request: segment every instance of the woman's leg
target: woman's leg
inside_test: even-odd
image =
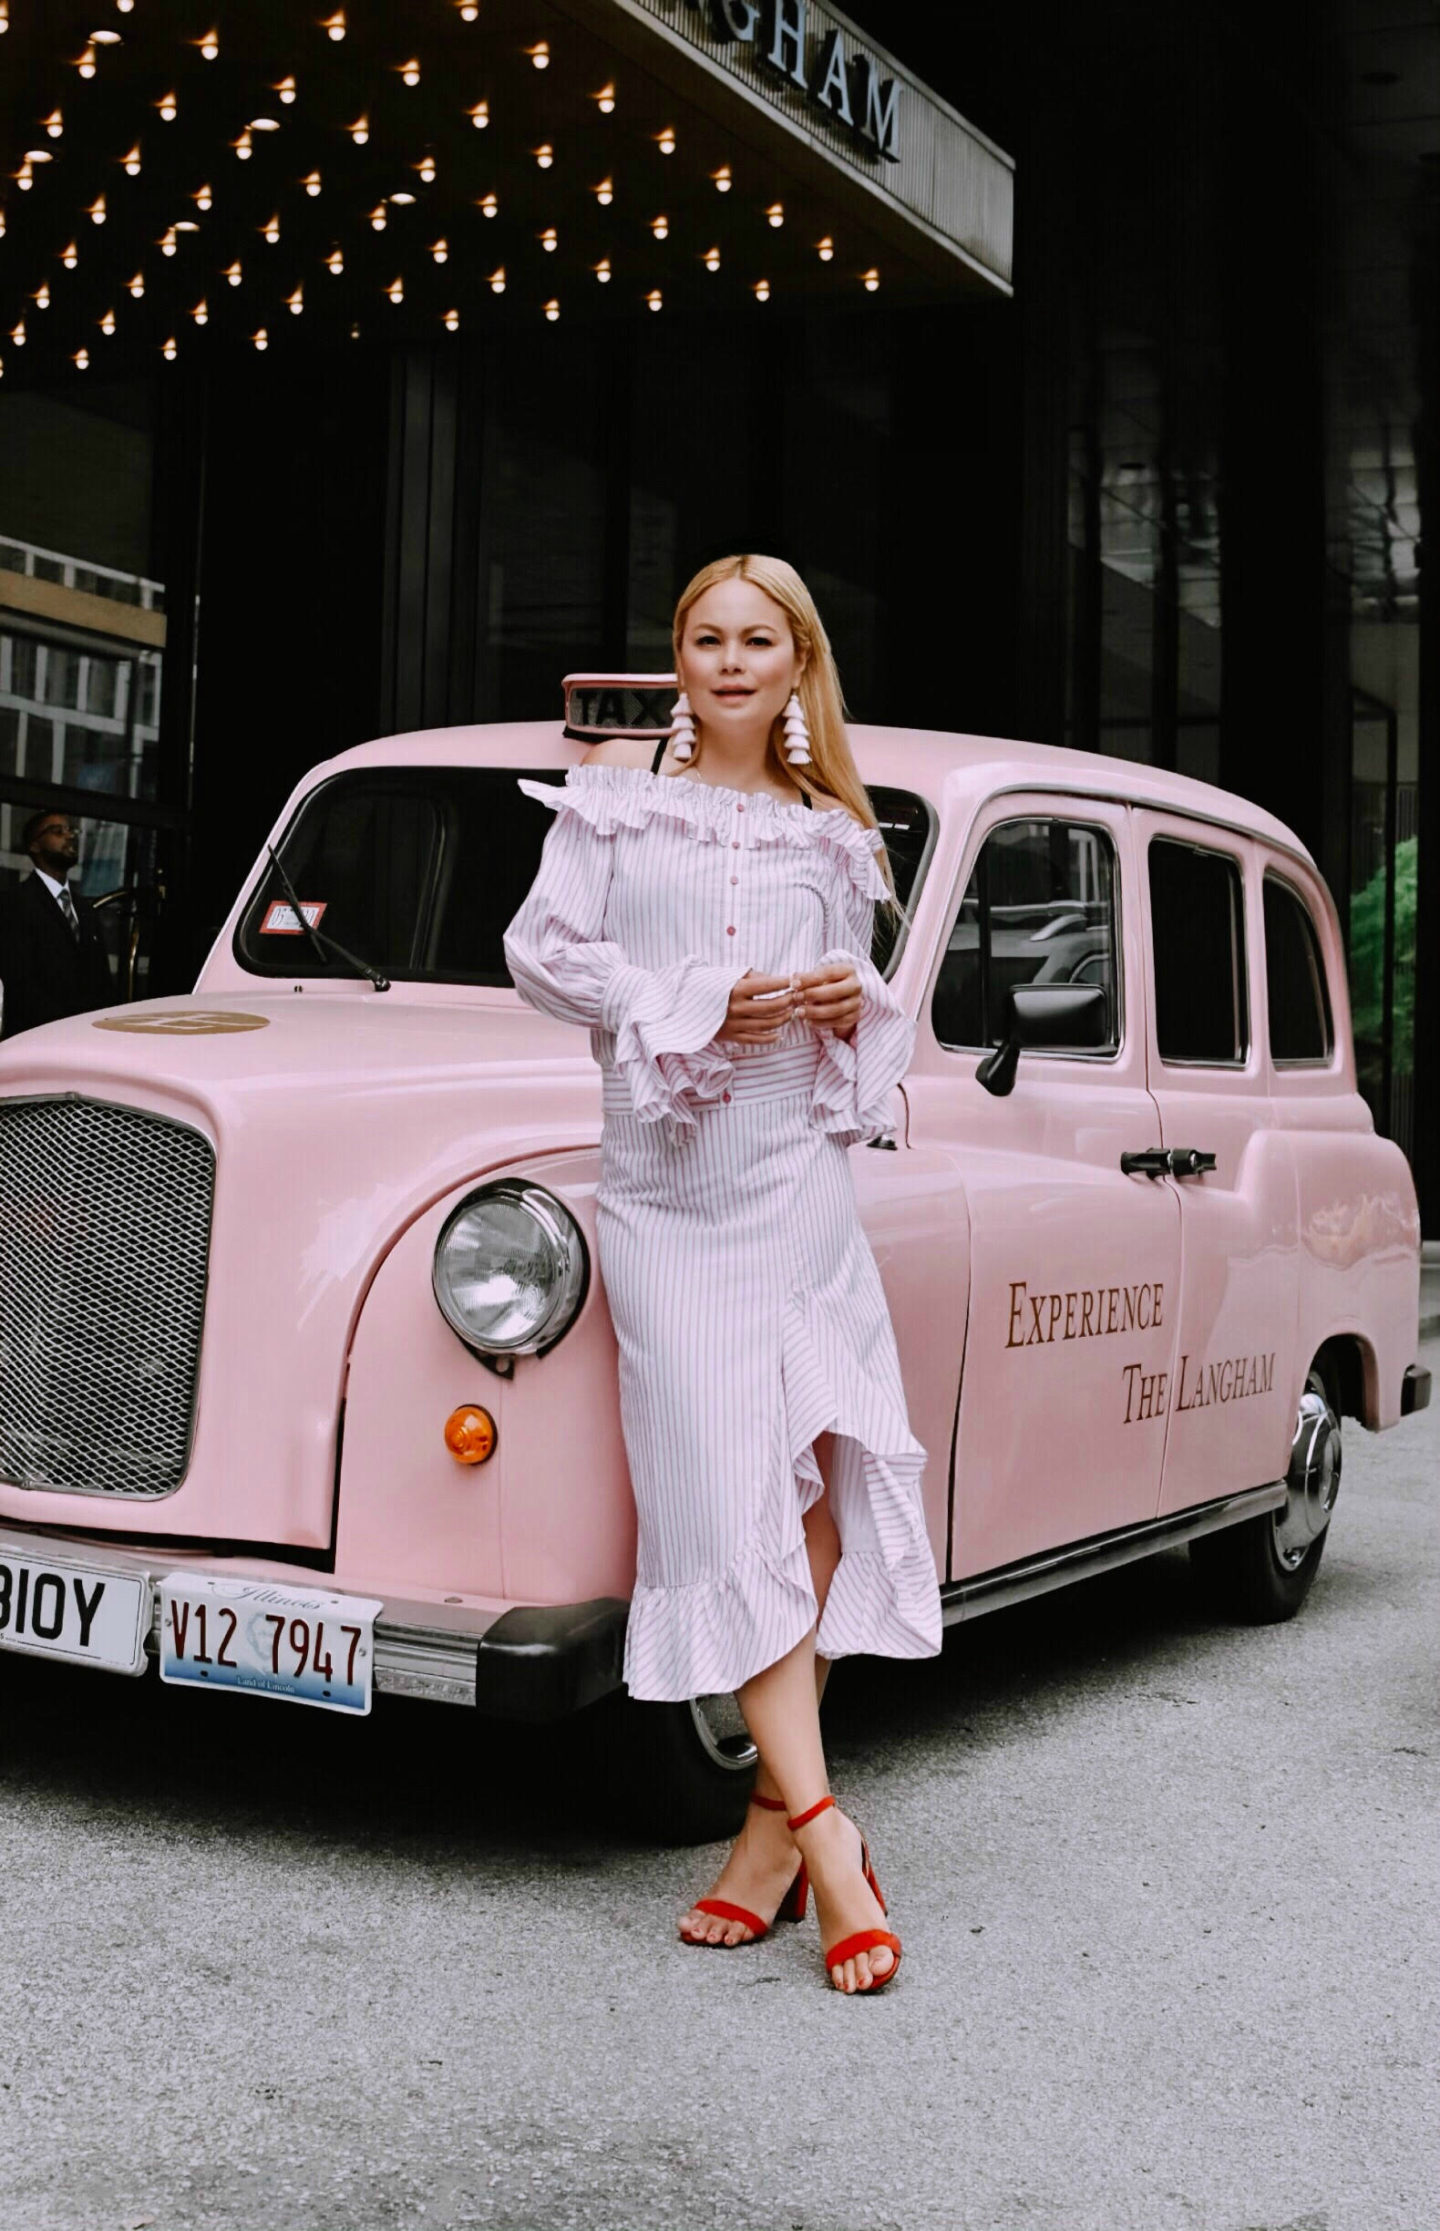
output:
[[[782,1813],[761,1808],[751,1808],[721,1875],[708,1894],[765,1915],[782,1900],[800,1861]],[[840,1540],[826,1493],[804,1515],[805,1536],[817,1606],[822,1611],[840,1554]],[[693,1942],[736,1945],[753,1934],[743,1925],[691,1909],[679,1921],[680,1934]],[[829,1672],[829,1661],[814,1654],[813,1634],[801,1650],[809,1650],[817,1706]],[[756,1775],[756,1793],[780,1801],[780,1789],[762,1753]],[[817,1438],[816,1455],[822,1476],[828,1483],[831,1435]]]

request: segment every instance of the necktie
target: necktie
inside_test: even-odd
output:
[[[58,902],[72,934],[78,940],[80,933],[79,918],[68,885],[62,883],[58,897]]]

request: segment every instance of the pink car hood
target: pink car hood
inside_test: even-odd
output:
[[[202,1131],[216,1152],[214,1212],[194,1443],[187,1476],[169,1497],[129,1500],[35,1492],[0,1483],[0,1516],[65,1527],[325,1548],[331,1542],[338,1433],[350,1336],[365,1292],[382,1258],[417,1213],[472,1175],[599,1138],[599,1086],[583,1034],[525,1011],[512,992],[478,993],[452,1003],[347,987],[340,992],[229,994],[151,1001],[30,1031],[0,1047],[0,1097],[75,1094],[164,1115]]]

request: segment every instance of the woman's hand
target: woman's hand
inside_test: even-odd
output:
[[[716,1036],[722,1042],[752,1045],[772,1044],[797,1010],[796,979],[789,976],[767,976],[750,971],[733,986],[725,1019]]]
[[[801,974],[795,979],[799,995],[797,1009],[802,1019],[812,1027],[826,1029],[849,1041],[861,1015],[862,993],[858,976],[850,962],[836,961]]]

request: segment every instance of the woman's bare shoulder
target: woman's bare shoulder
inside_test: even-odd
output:
[[[614,737],[592,745],[587,749],[580,764],[586,766],[614,766],[649,769],[653,754],[653,745],[639,738],[627,737]]]

